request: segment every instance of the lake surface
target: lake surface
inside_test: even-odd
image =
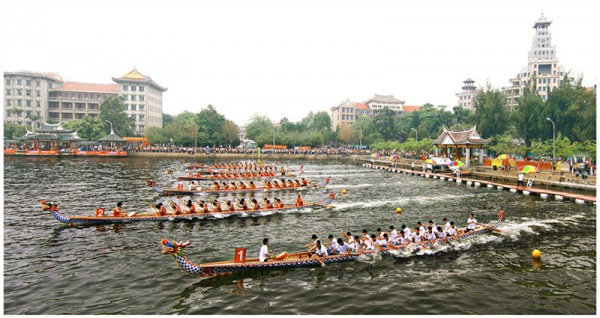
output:
[[[449,182],[368,169],[351,162],[325,162],[303,161],[288,162],[292,167],[305,166],[306,177],[318,183],[331,176],[331,184],[324,190],[312,190],[304,194],[304,202],[325,201],[330,191],[336,192],[335,209],[263,216],[187,222],[139,223],[85,227],[70,227],[60,223],[38,205],[41,199],[61,201],[61,212],[70,215],[93,215],[97,207],[113,208],[118,201],[123,201],[125,211],[150,212],[149,205],[174,198],[159,196],[144,184],[146,179],[153,179],[160,187],[176,185],[175,177],[188,173],[178,158],[30,158],[4,157],[4,314],[588,314],[596,314],[596,207],[549,200],[486,188],[474,188]],[[256,256],[265,236],[276,253],[301,251],[313,233],[324,239],[329,234],[339,237],[339,229],[359,234],[365,228],[372,234],[379,227],[410,225],[432,219],[438,224],[444,216],[464,228],[469,213],[474,213],[480,223],[493,223],[499,210],[506,210],[506,221],[500,226],[501,234],[484,236],[436,249],[434,253],[421,252],[400,257],[382,257],[321,267],[257,272],[202,280],[181,272],[172,257],[161,254],[160,239],[191,241],[186,254],[189,260],[196,263],[232,259],[235,247],[246,247],[250,258]],[[295,200],[293,192],[276,195],[288,204]],[[542,262],[532,262],[532,249],[542,250]],[[403,209],[401,217],[394,212],[397,206]],[[174,169],[173,175],[166,174],[165,168]]]

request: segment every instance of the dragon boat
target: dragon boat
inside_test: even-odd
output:
[[[335,208],[331,204],[336,194],[331,193],[328,200],[321,202],[306,202],[301,206],[296,206],[292,204],[286,204],[280,208],[274,208],[253,210],[251,209],[247,210],[225,211],[204,213],[200,212],[192,214],[188,213],[177,214],[143,213],[139,213],[131,212],[124,216],[111,216],[106,212],[105,208],[96,208],[96,216],[69,216],[61,213],[59,209],[60,202],[44,200],[40,202],[42,210],[51,212],[52,216],[60,222],[70,225],[89,225],[151,221],[158,222],[184,220],[189,221],[211,219],[218,219],[233,216],[258,216],[267,215],[275,213],[289,213],[309,209],[328,209]]]
[[[309,183],[308,185],[297,187],[287,187],[271,188],[261,187],[230,190],[232,189],[220,189],[218,190],[209,188],[197,190],[188,190],[184,189],[183,185],[179,184],[177,188],[170,188],[162,189],[156,186],[155,182],[147,180],[147,185],[151,187],[154,191],[163,195],[163,196],[176,195],[192,195],[215,194],[226,194],[230,193],[237,194],[241,193],[262,192],[289,191],[305,191],[309,189],[322,188],[329,184],[330,178],[326,178],[324,184],[317,184]]]
[[[285,178],[294,177],[298,176],[293,174],[288,174],[274,173],[273,172],[266,174],[262,175],[256,174],[248,174],[244,175],[239,173],[232,174],[202,175],[197,175],[179,176],[178,179],[180,181],[204,181],[208,180],[212,181],[231,180],[241,180],[262,179],[266,179],[276,177],[287,177]]]
[[[258,258],[245,258],[245,249],[236,249],[234,260],[223,261],[197,264],[191,262],[184,256],[185,252],[185,248],[189,246],[190,242],[179,243],[175,241],[169,241],[165,239],[161,240],[162,249],[162,253],[173,256],[179,268],[186,273],[191,275],[203,277],[201,278],[223,275],[246,272],[251,270],[292,268],[321,266],[322,264],[330,264],[334,263],[355,261],[362,255],[376,254],[387,255],[392,255],[397,252],[390,250],[381,251],[375,250],[367,250],[356,253],[336,254],[324,257],[321,261],[311,258],[307,252],[301,252],[288,254],[284,252],[276,256],[275,259],[264,262],[259,262]],[[436,245],[445,244],[455,241],[463,240],[490,233],[497,229],[504,219],[504,211],[498,212],[498,219],[495,223],[485,226],[478,225],[474,231],[463,233],[455,237],[444,239],[437,239],[432,244],[429,240],[419,244],[412,243],[400,249],[414,250],[421,248],[431,248]]]

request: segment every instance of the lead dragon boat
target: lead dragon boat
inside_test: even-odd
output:
[[[220,189],[218,190],[209,188],[197,190],[188,190],[184,189],[183,185],[178,186],[178,188],[168,188],[162,189],[156,186],[155,182],[148,180],[146,182],[154,191],[163,195],[163,196],[174,195],[191,195],[214,194],[226,194],[230,193],[237,194],[241,193],[262,192],[287,191],[305,191],[309,189],[322,188],[329,184],[330,178],[326,178],[324,184],[316,184],[310,183],[305,186],[295,187],[288,187],[270,188],[262,187],[239,189],[231,190],[233,189]]]
[[[96,216],[70,216],[62,214],[59,209],[60,202],[43,200],[40,203],[43,211],[50,211],[53,217],[61,222],[72,226],[77,225],[89,225],[151,221],[155,222],[185,220],[191,221],[195,220],[216,219],[233,216],[258,216],[267,215],[275,213],[289,213],[309,209],[328,209],[335,208],[331,204],[335,197],[335,193],[331,193],[328,200],[319,203],[315,202],[307,202],[300,206],[296,206],[292,204],[286,204],[280,208],[275,208],[252,210],[243,210],[201,213],[200,212],[192,214],[188,213],[178,214],[170,214],[162,215],[159,213],[129,213],[125,216],[109,216],[104,208],[96,208]]]
[[[162,254],[167,254],[173,256],[179,268],[185,273],[203,278],[208,277],[238,273],[261,269],[265,270],[270,269],[309,267],[321,266],[321,262],[310,257],[307,252],[303,252],[288,254],[284,252],[278,255],[275,259],[264,262],[259,262],[258,258],[237,258],[240,251],[236,250],[235,260],[224,261],[196,264],[191,262],[184,256],[185,252],[185,248],[189,246],[190,242],[179,243],[175,241],[169,241],[164,238],[161,242],[162,248]],[[412,250],[424,247],[431,248],[435,245],[443,244],[447,244],[451,242],[463,240],[490,233],[497,229],[504,219],[504,211],[498,212],[498,220],[492,224],[485,226],[478,225],[474,231],[467,232],[446,240],[436,240],[433,244],[427,240],[421,244],[412,243],[402,249]],[[376,254],[387,255],[393,255],[393,251],[387,250],[381,252],[377,250],[369,250],[356,253],[339,254],[327,256],[321,260],[325,264],[355,261],[362,255]]]

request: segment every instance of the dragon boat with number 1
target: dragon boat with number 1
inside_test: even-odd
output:
[[[155,182],[147,180],[147,185],[151,187],[154,191],[163,195],[163,196],[174,195],[191,195],[214,194],[225,194],[232,193],[236,194],[240,193],[261,192],[288,191],[304,191],[309,189],[325,187],[329,182],[331,178],[326,178],[324,184],[316,184],[310,183],[304,186],[294,187],[288,187],[270,188],[262,187],[239,189],[215,189],[209,188],[197,190],[188,190],[184,189],[183,184],[179,184],[177,188],[170,188],[162,189],[156,186]]]
[[[162,253],[173,256],[179,268],[186,273],[194,276],[207,277],[237,273],[261,269],[273,269],[307,267],[311,267],[334,263],[354,261],[361,255],[366,255],[379,253],[382,255],[393,255],[393,250],[377,251],[379,250],[364,250],[357,253],[336,254],[327,256],[320,260],[311,258],[307,252],[303,252],[288,254],[285,252],[279,254],[275,258],[265,262],[259,262],[258,258],[245,258],[245,249],[236,249],[233,260],[196,264],[189,261],[184,255],[185,249],[190,244],[189,242],[181,243],[164,239],[161,241],[162,249]],[[461,234],[455,237],[450,237],[445,240],[439,239],[435,240],[433,244],[429,241],[418,244],[414,242],[400,249],[407,249],[412,250],[422,248],[430,248],[440,244],[447,244],[454,241],[459,241],[490,233],[497,229],[504,219],[504,211],[498,212],[498,219],[495,223],[485,226],[478,225],[475,230]]]
[[[40,202],[42,210],[51,212],[52,216],[56,218],[60,222],[71,225],[94,225],[99,224],[122,223],[149,221],[159,222],[164,221],[189,220],[218,219],[231,216],[257,216],[266,215],[274,213],[285,213],[309,209],[327,209],[334,208],[331,203],[335,197],[335,193],[331,193],[328,200],[320,203],[314,202],[307,202],[300,206],[296,206],[293,204],[285,204],[284,207],[253,210],[252,209],[246,210],[227,211],[203,213],[202,212],[194,213],[168,214],[164,215],[159,213],[139,213],[131,212],[124,216],[110,216],[104,208],[96,208],[96,216],[70,216],[62,214],[59,209],[60,202],[44,200]]]

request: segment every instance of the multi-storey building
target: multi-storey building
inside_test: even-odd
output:
[[[118,84],[96,84],[88,83],[68,82],[61,86],[48,90],[48,114],[47,118],[55,122],[63,122],[82,119],[86,114],[93,117],[99,115],[99,107],[103,100],[109,97],[118,97]]]
[[[375,94],[373,98],[365,102],[353,102],[347,99],[337,106],[330,107],[332,123],[332,129],[336,130],[338,125],[352,125],[357,121],[360,116],[365,115],[372,117],[379,113],[384,107],[388,107],[394,111],[396,115],[400,115],[406,113],[418,110],[421,106],[412,106],[404,105],[404,101],[399,100],[394,98],[393,95],[381,95]]]
[[[462,87],[462,92],[455,94],[458,98],[458,107],[474,111],[474,101],[477,95],[477,90],[474,84],[476,82],[469,78],[462,82],[465,84]]]
[[[4,90],[5,94],[4,105],[4,118],[5,122],[28,126],[32,128],[40,128],[42,124],[47,117],[48,97],[48,90],[63,85],[65,81],[56,73],[47,73],[23,71],[17,72],[4,72]]]
[[[5,121],[34,128],[40,128],[45,121],[62,122],[81,119],[86,115],[95,116],[99,115],[99,107],[103,100],[108,97],[122,96],[127,107],[126,113],[135,120],[134,132],[141,135],[147,127],[162,127],[162,93],[168,89],[159,85],[148,76],[142,75],[135,69],[119,78],[112,78],[118,84],[102,84],[71,82],[66,82],[56,73],[44,73],[23,71],[15,72],[4,72],[4,84],[5,92],[4,107]]]
[[[557,55],[556,47],[552,45],[552,37],[549,28],[552,21],[547,19],[542,12],[541,17],[534,23],[535,34],[532,41],[532,46],[528,56],[528,65],[521,70],[515,78],[509,80],[514,85],[501,89],[507,95],[507,104],[510,109],[514,109],[516,107],[518,100],[523,94],[526,87],[540,95],[544,101],[548,99],[548,94],[558,86],[560,85],[566,73],[563,66],[559,66]]]
[[[155,82],[148,76],[140,74],[135,68],[133,70],[121,77],[117,78],[112,78],[114,82],[119,83],[119,95],[123,96],[124,101],[127,107],[127,113],[135,119],[135,131],[142,135],[147,127],[162,127],[163,118],[162,117],[162,93],[168,90]]]
[[[373,114],[379,113],[383,108],[388,107],[396,113],[396,115],[401,115],[403,112],[402,106],[405,102],[401,100],[396,99],[393,95],[383,95],[375,94],[372,98],[365,102],[369,106],[373,112]]]

